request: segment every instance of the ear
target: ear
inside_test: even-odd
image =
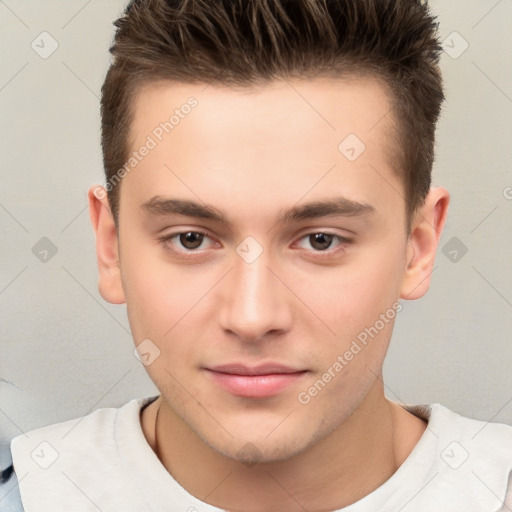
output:
[[[412,226],[406,249],[407,267],[404,275],[400,292],[400,297],[404,299],[413,300],[421,297],[429,290],[436,252],[446,219],[450,197],[448,191],[440,186],[431,189],[422,208],[416,213]]]
[[[108,202],[107,193],[103,186],[94,185],[89,189],[88,194],[89,213],[92,225],[96,235],[96,249],[99,274],[99,283],[98,288],[101,295],[106,301],[115,304],[121,304],[126,301],[122,284],[119,260],[119,250],[117,232],[113,216]]]

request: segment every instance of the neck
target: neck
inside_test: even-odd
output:
[[[201,500],[227,510],[249,509],[259,512],[281,509],[292,511],[338,509],[349,505],[369,494],[387,480],[406,459],[425,430],[426,423],[384,398],[382,381],[378,380],[358,408],[344,423],[309,449],[287,460],[269,463],[260,463],[249,466],[223,456],[202,441],[166,404],[161,397],[143,412],[142,427],[148,441],[162,463],[183,488]]]

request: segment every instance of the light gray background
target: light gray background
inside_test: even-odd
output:
[[[39,426],[84,415],[97,408],[122,405],[129,399],[158,392],[135,357],[124,306],[113,306],[104,302],[98,294],[95,242],[86,207],[86,192],[90,185],[103,182],[99,135],[99,92],[109,61],[108,49],[113,33],[112,21],[121,13],[125,0],[48,0],[42,1],[0,0],[0,46],[2,54],[0,74],[1,133],[0,142],[0,227],[1,233],[0,302],[1,322],[0,357],[0,441]],[[512,187],[512,98],[512,0],[439,0],[430,3],[441,21],[441,33],[448,45],[442,61],[447,97],[439,127],[434,182],[451,190],[452,202],[429,293],[420,301],[406,302],[398,319],[384,372],[387,397],[409,403],[439,402],[466,416],[512,424]],[[58,42],[59,48],[45,60],[30,47],[44,30]],[[44,264],[31,251],[42,237],[48,237],[59,251]],[[453,263],[453,236],[467,247],[467,253]],[[452,57],[462,51],[465,40],[469,46],[457,59]]]

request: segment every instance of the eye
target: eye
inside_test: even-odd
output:
[[[158,240],[166,249],[181,255],[194,255],[194,251],[206,249],[214,245],[214,242],[208,234],[201,231],[190,230],[163,235]],[[299,246],[305,249],[313,249],[313,253],[325,253],[330,254],[336,251],[336,247],[345,246],[352,243],[352,240],[336,234],[325,232],[315,232],[305,235],[300,239]],[[210,240],[210,245],[207,244]]]
[[[305,241],[308,244],[316,251],[313,252],[326,252],[331,249],[334,241],[339,242],[333,247],[337,247],[341,245],[346,245],[352,243],[352,240],[339,235],[323,232],[318,232],[314,233],[311,233],[303,237],[301,240]],[[300,246],[305,248],[303,242]]]
[[[188,252],[206,247],[201,247],[205,241],[205,240],[210,238],[206,233],[198,231],[190,231],[188,231],[165,235],[159,238],[159,241],[168,247],[170,245],[174,246],[173,250],[184,252]]]

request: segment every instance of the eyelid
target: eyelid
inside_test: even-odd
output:
[[[339,250],[340,247],[355,243],[354,240],[342,235],[335,233],[328,229],[315,228],[300,235],[297,240],[299,242],[312,235],[321,233],[332,237],[338,240],[339,243],[333,248],[329,248],[323,251],[303,249],[318,257],[325,255],[331,255]],[[191,232],[193,233],[200,234],[216,243],[214,238],[207,231],[200,228],[183,229],[183,228],[178,231],[167,233],[158,237],[158,241],[163,244],[168,244],[171,240],[177,236]],[[208,249],[193,249],[189,250],[172,247],[169,250],[185,257],[189,256],[192,257],[199,252],[205,251]]]
[[[202,235],[207,238],[214,242],[214,238],[206,231],[198,228],[192,229],[182,229],[178,231],[167,233],[156,238],[161,244],[169,244],[173,238],[183,234],[190,233],[190,232]],[[191,255],[195,254],[200,251],[204,251],[207,249],[194,249],[190,250],[182,249],[177,249],[173,247],[171,250],[181,254],[185,254],[190,253]]]
[[[312,235],[321,233],[322,234],[330,236],[338,240],[339,243],[333,248],[329,248],[323,251],[315,250],[307,251],[313,254],[321,256],[323,254],[330,255],[333,253],[338,251],[340,247],[355,243],[354,240],[339,234],[332,232],[328,230],[317,229],[317,230],[310,231],[299,238],[299,242],[307,238]]]

